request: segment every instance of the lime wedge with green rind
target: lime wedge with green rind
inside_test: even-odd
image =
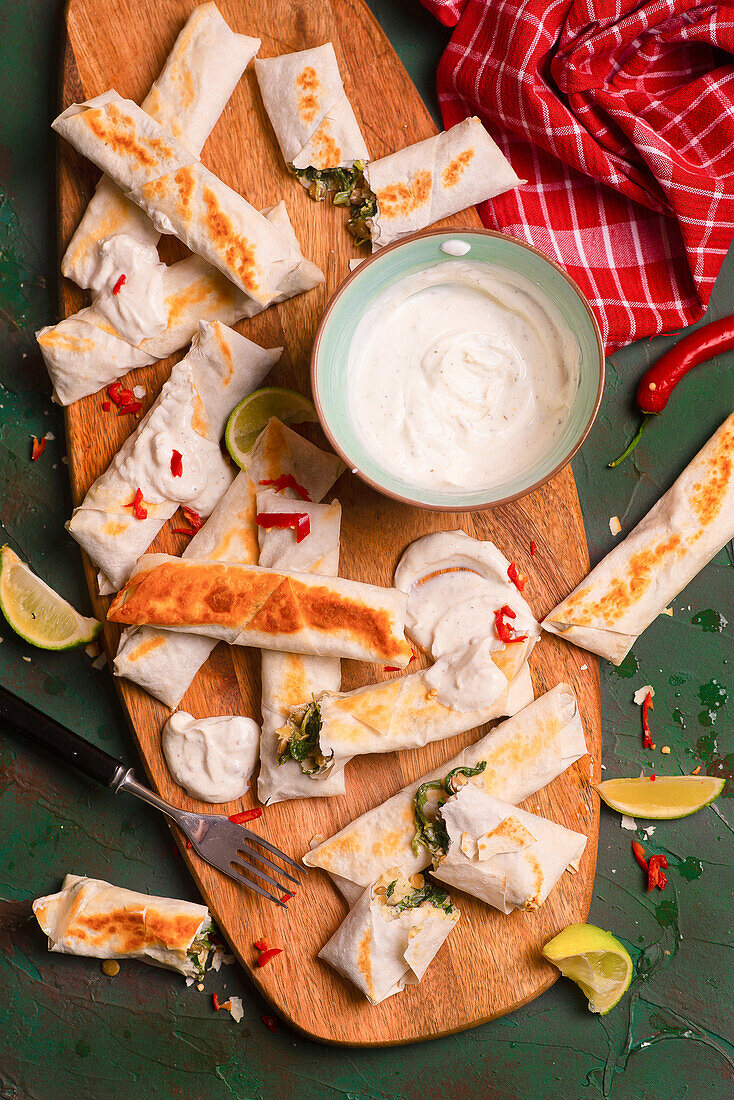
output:
[[[232,459],[241,468],[246,468],[250,454],[259,435],[271,418],[276,418],[285,424],[318,422],[318,416],[313,402],[301,393],[278,387],[266,387],[249,394],[230,414],[225,433],[225,444]]]
[[[82,616],[65,600],[33,573],[8,545],[0,548],[0,609],[11,628],[22,638],[35,647],[48,650],[65,650],[87,644],[99,634],[103,625],[96,619]]]
[[[654,780],[649,777],[608,779],[596,785],[595,789],[605,803],[613,809],[625,815],[637,818],[656,820],[683,818],[697,812],[714,801],[722,793],[726,779],[704,775],[656,776]]]
[[[633,974],[633,964],[629,953],[620,941],[609,932],[590,924],[571,924],[543,947],[543,955],[579,986],[588,999],[590,1011],[604,1015],[617,1004],[629,987]]]

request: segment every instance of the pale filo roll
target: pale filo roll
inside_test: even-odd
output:
[[[158,78],[143,101],[142,109],[179,139],[190,152],[197,156],[231,96],[246,67],[260,46],[260,40],[232,32],[213,3],[206,3],[195,8],[184,25]],[[156,244],[160,234],[145,212],[128,200],[108,176],[103,176],[66,251],[61,264],[62,274],[85,289],[92,285],[99,260],[98,247],[100,242],[116,234],[126,233],[144,243]],[[217,319],[202,313],[208,319]]]
[[[253,449],[249,470],[240,472],[204,525],[184,550],[183,557],[198,560],[221,560],[255,564],[258,558],[257,491],[254,483],[278,477],[282,473],[291,473],[298,482],[308,482],[314,494],[324,495],[341,471],[343,465],[334,455],[326,454],[273,418],[262,432]],[[135,682],[171,708],[178,705],[199,670],[217,643],[216,639],[144,626],[124,630],[113,665],[114,673]]]
[[[254,65],[264,104],[286,164],[298,170],[312,167],[318,170],[353,166],[354,162],[369,160],[369,154],[353,110],[344,89],[333,45],[329,42],[315,48],[266,59],[258,58]]]
[[[468,893],[506,914],[515,909],[534,910],[542,904],[567,868],[577,869],[587,841],[586,836],[513,806],[468,783],[444,803],[438,813],[445,826],[448,844],[445,852],[434,858],[432,874],[435,879]]]
[[[33,903],[33,913],[47,937],[50,952],[106,959],[131,958],[176,971],[190,978],[203,976],[206,959],[211,946],[208,937],[211,926],[210,913],[204,905],[139,893],[112,885],[102,880],[68,874],[59,893],[36,899]]]
[[[470,117],[444,132],[370,163],[364,171],[365,178],[376,200],[376,213],[366,219],[373,251],[407,234],[423,229],[440,220],[476,204],[492,198],[522,183],[500,150],[477,117]]]
[[[350,981],[375,1005],[410,985],[419,983],[431,962],[460,918],[460,910],[443,890],[432,885],[417,887],[409,883],[401,869],[389,869],[364,891],[335,933],[319,953],[320,957]]]
[[[155,554],[142,556],[131,576],[110,607],[107,619],[132,625],[156,625],[175,630],[199,633],[238,645],[323,656],[342,657],[366,661],[387,661],[404,668],[412,653],[404,635],[405,595],[399,591],[350,580],[225,562],[194,561]]]
[[[216,269],[198,256],[191,256],[165,268],[163,276],[166,327],[164,331],[133,346],[103,317],[93,304],[54,325],[41,328],[36,335],[53,387],[53,398],[59,404],[68,405],[107,386],[130,370],[167,357],[190,342],[198,330],[199,320],[203,318],[230,326],[261,311],[262,306],[238,289]],[[302,256],[298,266],[285,277],[274,302],[282,301],[309,290],[323,282],[323,274],[318,267]],[[283,233],[300,252],[300,248],[283,201],[263,212],[264,216]]]
[[[560,684],[493,729],[490,733],[426,776],[408,786],[391,798],[348,824],[339,832],[304,855],[304,864],[326,870],[349,902],[353,902],[359,894],[384,871],[399,865],[408,876],[424,870],[430,863],[430,852],[422,845],[412,846],[416,830],[413,801],[417,789],[423,783],[444,777],[456,767],[477,768],[484,762],[484,769],[468,780],[472,785],[514,805],[544,787],[587,752],[585,738],[574,693],[568,685]]]
[[[127,579],[137,560],[182,502],[207,517],[235,477],[231,466],[223,459],[219,443],[229,411],[247,394],[258,387],[283,349],[263,349],[220,323],[200,322],[199,332],[188,355],[174,367],[157,400],[102,475],[92,484],[80,506],[75,509],[67,529],[101,571],[100,592],[116,591]],[[174,449],[181,455],[182,473],[177,476],[172,465]]]
[[[542,628],[619,665],[639,636],[726,543],[734,536],[734,413],[731,414],[678,478],[673,485],[625,539],[611,550],[582,583],[545,618]]]
[[[255,208],[200,163],[173,134],[133,103],[112,90],[84,103],[71,105],[52,123],[54,129],[111,177],[121,190],[150,216],[159,231],[176,235],[185,245],[223,273],[236,286],[263,307],[275,300],[283,280],[300,262],[299,250]]]

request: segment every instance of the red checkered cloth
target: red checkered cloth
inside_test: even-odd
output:
[[[437,85],[445,126],[477,113],[526,185],[479,207],[483,223],[533,245],[564,266],[585,292],[599,321],[609,351],[641,337],[678,329],[700,318],[734,233],[734,3],[730,0],[696,4],[690,0],[422,0],[443,24],[457,27],[439,65]]]

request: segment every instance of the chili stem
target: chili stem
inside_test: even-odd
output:
[[[621,464],[630,454],[635,449],[641,438],[644,430],[651,419],[658,414],[647,413],[643,417],[640,427],[627,447],[619,457],[608,464],[608,468],[615,468]]]

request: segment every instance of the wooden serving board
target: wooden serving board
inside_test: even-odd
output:
[[[567,924],[585,919],[591,902],[600,806],[589,785],[590,761],[586,757],[525,805],[590,837],[578,875],[567,874],[538,912],[505,916],[463,895],[460,899],[464,915],[421,984],[374,1007],[315,956],[346,914],[346,906],[324,874],[312,872],[285,912],[247,891],[182,849],[198,887],[239,960],[277,1012],[305,1034],[332,1043],[374,1045],[408,1042],[454,1032],[514,1010],[550,986],[558,973],[541,958],[540,946]],[[483,514],[449,515],[408,508],[378,495],[348,473],[335,489],[343,505],[342,574],[389,586],[396,561],[409,542],[426,532],[457,527],[494,542],[532,576],[526,594],[540,618],[588,572],[587,548],[574,480],[569,466],[535,494]],[[284,345],[285,352],[270,381],[308,392],[308,358],[317,324],[330,295],[348,273],[349,258],[358,255],[345,228],[345,212],[325,203],[316,205],[286,170],[265,115],[251,65],[204,149],[203,161],[258,208],[284,197],[304,252],[326,272],[326,285],[271,309],[238,327],[263,346]],[[333,42],[347,89],[375,158],[435,133],[434,123],[385,36],[362,0],[217,0],[232,29],[262,38],[262,57]],[[114,88],[124,96],[142,100],[196,0],[69,0],[60,107]],[[415,751],[364,758],[348,766],[346,797],[284,802],[267,809],[259,825],[264,836],[300,859],[314,834],[329,835],[478,738],[476,731]],[[237,712],[259,718],[259,653],[219,645],[180,705],[196,716]],[[107,465],[137,420],[104,412],[99,394],[73,405],[66,413],[70,476],[75,504]],[[600,744],[598,669],[593,658],[544,635],[530,661],[537,694],[567,680],[577,692],[597,780]],[[150,782],[167,800],[190,809],[198,806],[170,778],[160,748],[160,730],[170,711],[132,684],[115,680]],[[59,152],[59,241],[62,254],[93,191],[99,172],[62,142]],[[170,372],[172,359],[132,373],[131,382],[146,386],[146,410]],[[348,689],[384,676],[383,669],[344,661],[344,688]],[[264,969],[254,969],[254,941],[262,937],[285,951]],[[61,310],[66,317],[87,303],[73,284],[61,281]],[[186,541],[165,528],[152,549],[179,554]],[[95,613],[104,620],[108,600],[96,596],[95,570],[84,560]],[[170,237],[162,242],[162,257],[169,263],[185,253]],[[108,659],[116,652],[119,628],[111,623],[104,628]],[[478,227],[478,215],[470,210],[441,224]],[[227,814],[255,803],[251,797],[222,809]],[[529,539],[537,540],[538,554],[530,561]]]

